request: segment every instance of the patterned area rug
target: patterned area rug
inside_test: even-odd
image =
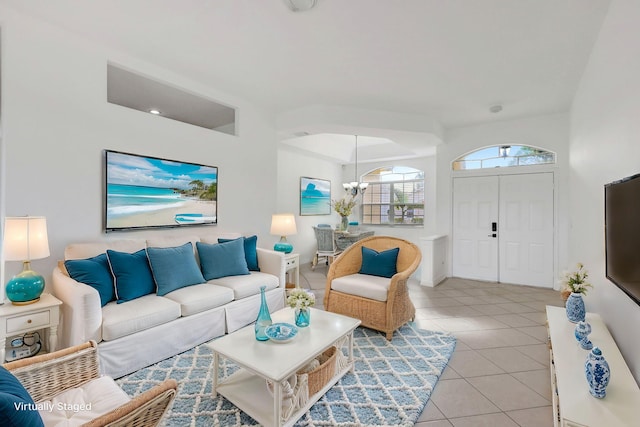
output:
[[[349,372],[333,387],[294,425],[296,426],[412,426],[423,410],[439,377],[449,361],[456,344],[455,338],[446,333],[420,330],[413,324],[407,324],[394,333],[392,341],[387,341],[383,334],[360,326],[354,333],[355,373]],[[212,352],[203,345],[121,378],[116,381],[131,397],[168,378],[175,378],[179,384],[178,394],[162,425],[169,427],[178,426],[209,426],[236,427],[258,425],[255,421],[221,396],[212,399],[211,367],[213,358]],[[225,360],[224,372],[231,373],[238,368]]]

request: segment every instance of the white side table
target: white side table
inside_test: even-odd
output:
[[[8,299],[0,308],[0,363],[4,363],[5,359],[5,349],[7,338],[42,329],[48,329],[48,334],[45,338],[45,345],[49,352],[56,350],[57,342],[57,329],[59,322],[59,308],[62,302],[50,294],[43,293],[38,302],[26,305],[13,305]]]
[[[295,253],[284,254],[285,266],[286,288],[290,288],[299,287],[300,283],[299,278],[299,254]]]

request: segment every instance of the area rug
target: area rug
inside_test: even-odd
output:
[[[294,426],[412,426],[421,414],[439,377],[446,366],[455,348],[456,339],[447,333],[422,330],[410,323],[396,331],[391,341],[386,340],[383,334],[360,326],[354,332],[355,373],[349,372],[333,387],[297,422]],[[257,425],[255,421],[221,396],[212,399],[212,352],[205,346],[198,347],[121,378],[116,381],[130,396],[137,395],[168,378],[175,378],[179,384],[177,396],[161,425],[169,427],[201,426],[239,427]],[[238,368],[221,358],[223,372],[232,373]]]

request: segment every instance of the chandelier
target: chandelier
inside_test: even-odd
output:
[[[345,192],[349,193],[352,197],[356,197],[359,191],[363,196],[369,183],[358,181],[358,137],[359,136],[355,135],[355,164],[354,181],[342,184]]]

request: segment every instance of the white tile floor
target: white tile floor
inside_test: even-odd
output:
[[[416,427],[504,427],[553,427],[545,309],[546,305],[563,305],[559,292],[541,288],[457,279],[448,279],[435,288],[423,287],[416,282],[410,283],[410,293],[416,309],[416,322],[422,329],[450,331],[458,340],[455,352],[437,384],[427,405],[417,423]],[[314,272],[305,264],[301,269],[301,286],[314,290],[321,306],[327,271],[325,266],[318,266]]]

